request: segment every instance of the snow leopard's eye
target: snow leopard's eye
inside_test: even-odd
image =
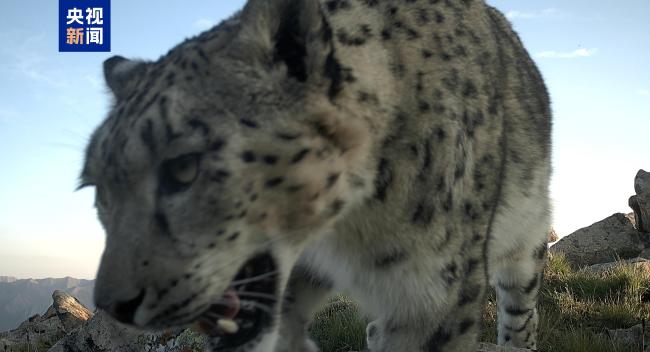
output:
[[[186,154],[164,162],[160,169],[159,182],[160,191],[163,193],[168,194],[176,193],[187,189],[196,179],[199,173],[199,169],[200,153],[192,153],[190,154]]]

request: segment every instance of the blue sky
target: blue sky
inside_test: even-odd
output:
[[[0,274],[22,277],[74,276],[93,279],[103,244],[103,234],[94,214],[92,189],[73,193],[87,137],[106,114],[110,98],[103,84],[101,64],[107,57],[117,54],[134,58],[155,59],[184,38],[195,34],[233,13],[242,6],[243,1],[166,1],[164,8],[152,0],[112,0],[112,53],[58,53],[57,34],[57,0],[2,0],[0,4],[0,162],[2,173],[0,185]],[[627,199],[633,192],[633,177],[639,168],[650,170],[650,69],[649,23],[650,2],[643,0],[609,1],[550,1],[492,0],[492,4],[508,15],[545,77],[552,97],[555,116],[554,176],[552,186],[556,228],[562,236],[616,212],[628,212]]]

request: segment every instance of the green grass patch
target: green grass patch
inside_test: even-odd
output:
[[[650,322],[650,275],[628,266],[620,266],[601,273],[572,269],[564,257],[557,255],[550,259],[545,271],[545,280],[541,290],[539,303],[540,319],[538,344],[539,352],[638,352],[640,348],[615,343],[602,335],[605,329],[629,328],[645,320]],[[311,335],[324,352],[339,352],[358,351],[363,349],[366,320],[360,317],[356,304],[343,296],[337,296],[317,315],[311,329]],[[496,343],[496,297],[493,290],[490,290],[483,313],[483,329],[481,341]]]

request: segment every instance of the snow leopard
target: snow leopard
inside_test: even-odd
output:
[[[542,76],[507,19],[500,12],[480,0],[249,0],[241,11],[208,30],[183,42],[155,61],[110,57],[102,65],[113,102],[110,112],[90,138],[81,175],[81,186],[95,186],[95,207],[107,236],[95,287],[96,305],[124,324],[151,330],[197,326],[207,335],[209,351],[318,352],[308,327],[313,315],[334,292],[342,292],[355,301],[370,321],[366,329],[366,348],[372,352],[464,352],[476,350],[488,286],[496,289],[498,344],[536,349],[539,316],[536,306],[547,249],[547,232],[550,226],[551,116],[549,97]]]

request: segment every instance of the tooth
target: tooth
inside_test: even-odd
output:
[[[236,334],[239,329],[239,328],[238,324],[234,321],[230,319],[219,319],[217,322],[217,326],[226,333],[231,334]]]

